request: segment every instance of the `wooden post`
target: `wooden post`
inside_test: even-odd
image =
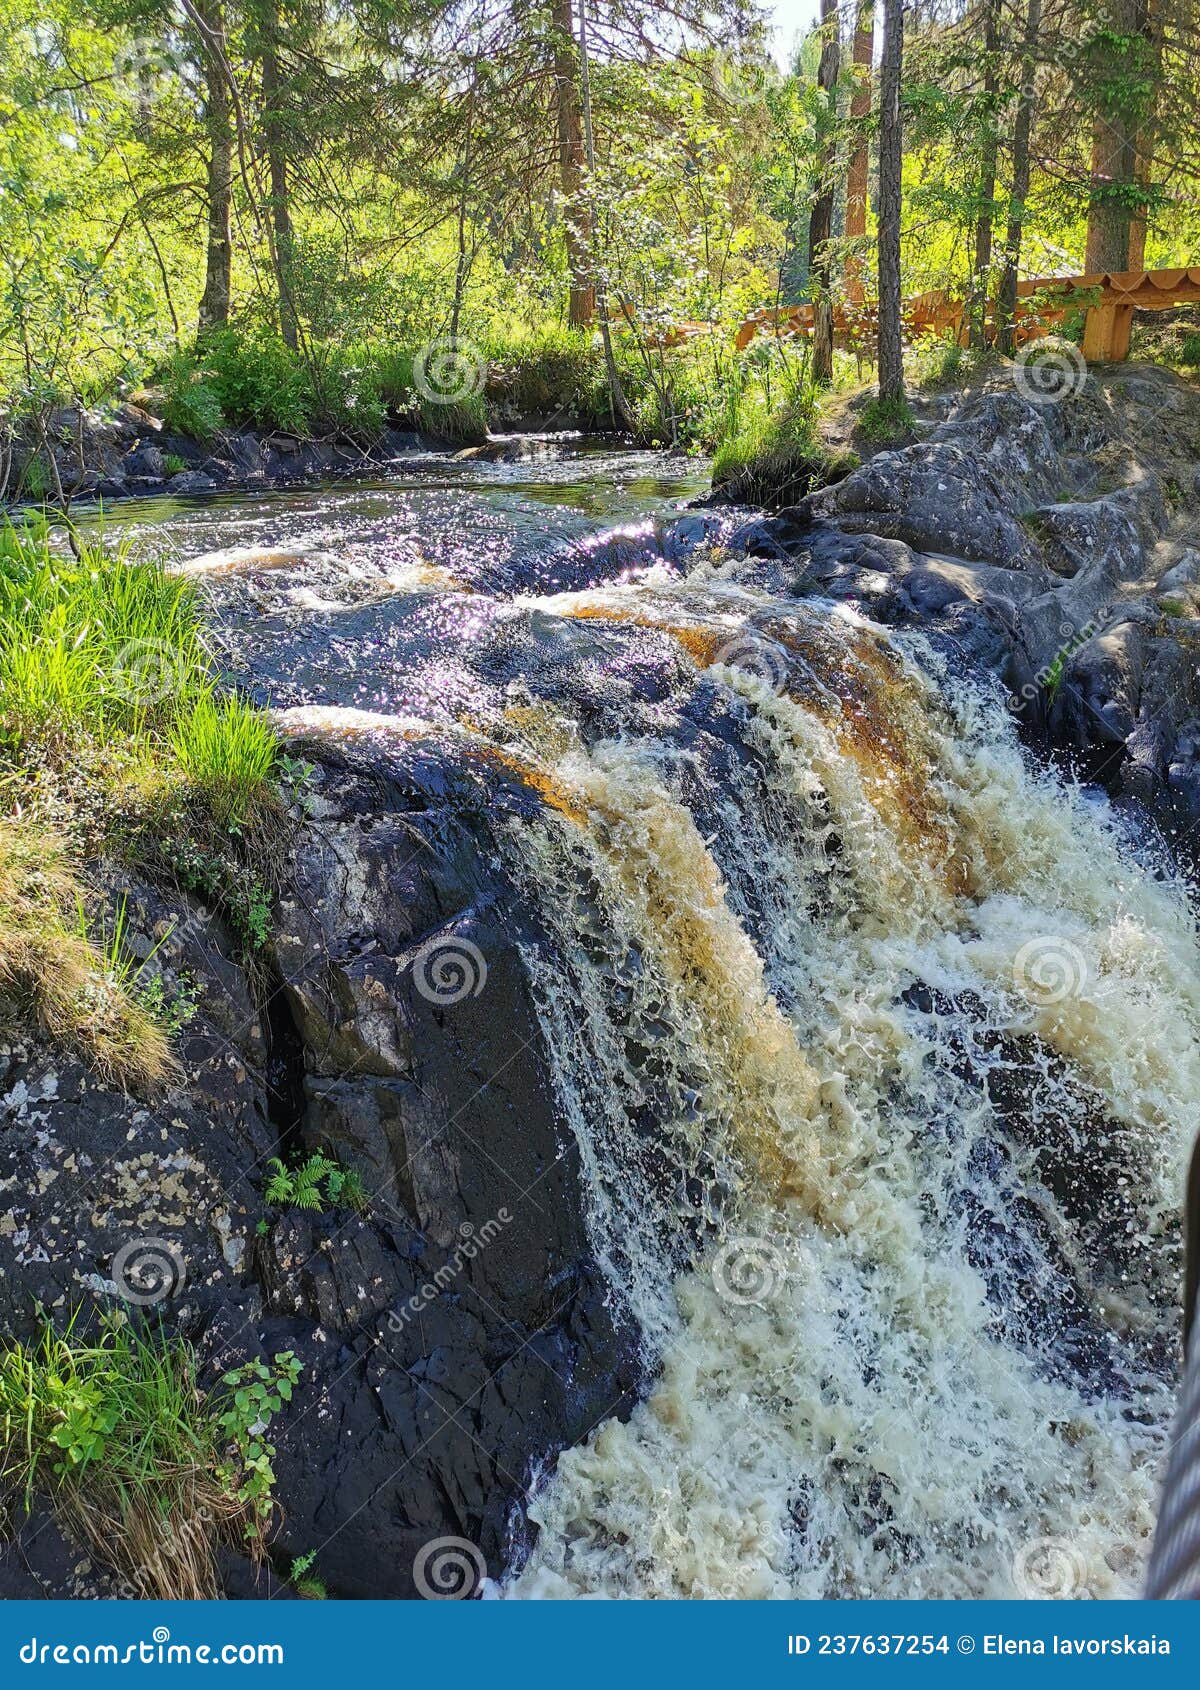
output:
[[[1088,362],[1111,362],[1122,361],[1128,357],[1134,306],[1109,304],[1089,308],[1086,313],[1082,353]]]

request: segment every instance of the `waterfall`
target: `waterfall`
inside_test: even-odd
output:
[[[497,743],[555,796],[536,823],[501,824],[501,849],[540,921],[526,955],[555,1072],[564,1131],[582,1161],[593,1247],[618,1302],[641,1331],[648,1394],[627,1423],[610,1418],[541,1477],[530,1507],[538,1541],[505,1586],[509,1596],[677,1597],[1134,1595],[1148,1549],[1173,1382],[1182,1182],[1200,1095],[1200,976],[1187,894],[1103,804],[1030,765],[997,694],[967,682],[915,635],[901,640],[832,605],[775,600],[716,568],[537,600],[526,609],[633,638],[668,639],[679,654],[679,688],[653,705],[608,700],[603,733],[569,701],[509,710]]]

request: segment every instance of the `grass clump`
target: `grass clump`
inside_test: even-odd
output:
[[[109,1319],[90,1337],[77,1332],[74,1319],[62,1335],[48,1325],[36,1342],[10,1345],[0,1353],[0,1472],[10,1497],[21,1497],[27,1511],[36,1496],[44,1496],[74,1536],[144,1598],[211,1599],[219,1594],[214,1559],[219,1544],[244,1542],[260,1555],[273,1514],[273,1447],[263,1439],[271,1418],[292,1395],[300,1366],[290,1351],[226,1372],[214,1393],[200,1390],[196,1355],[184,1341]]]
[[[147,1089],[163,1085],[175,1071],[168,1032],[154,1005],[139,994],[136,975],[140,972],[125,949],[122,911],[116,932],[95,944],[83,913],[83,891],[59,838],[33,821],[0,821],[0,995],[15,1014],[29,1016],[44,1035],[91,1060],[105,1081]]]
[[[848,473],[858,463],[854,454],[831,455],[820,441],[816,427],[816,395],[802,394],[772,413],[755,415],[720,446],[713,461],[713,488],[732,501],[780,508],[795,503],[807,493]]]
[[[194,585],[151,560],[77,540],[75,554],[54,550],[44,520],[0,527],[0,787],[10,802],[10,816],[0,822],[0,985],[9,1010],[31,1013],[45,1035],[90,1057],[107,1080],[149,1087],[169,1077],[172,1006],[154,1003],[126,956],[124,911],[119,912],[117,942],[94,945],[77,913],[86,901],[77,862],[95,854],[115,854],[168,879],[247,909],[243,930],[263,942],[271,876],[266,865],[276,848],[282,816],[279,749],[266,717],[238,697],[221,696],[203,637]]]
[[[912,410],[904,399],[882,399],[875,397],[863,407],[856,431],[863,443],[883,446],[897,444],[911,438],[916,423]]]

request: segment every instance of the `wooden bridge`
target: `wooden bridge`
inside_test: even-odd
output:
[[[1063,277],[1036,278],[1019,282],[1015,329],[1017,344],[1048,333],[1076,311],[1085,311],[1082,351],[1090,362],[1121,361],[1128,356],[1134,310],[1161,310],[1188,303],[1200,303],[1200,267],[1182,269],[1144,270]],[[903,330],[909,340],[929,332],[966,344],[968,329],[963,302],[938,289],[902,301]],[[777,337],[811,335],[815,308],[810,303],[755,312],[745,319],[735,336],[735,348],[743,351],[761,331]],[[834,334],[849,346],[868,344],[874,341],[877,324],[876,308],[872,303],[855,304],[838,301],[834,306]],[[988,317],[994,322],[994,304],[989,304]]]

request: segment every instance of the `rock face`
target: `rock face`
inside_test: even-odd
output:
[[[134,930],[166,937],[152,960],[169,1002],[184,984],[198,1004],[181,1044],[186,1077],[171,1096],[150,1102],[116,1094],[34,1047],[7,1050],[0,1073],[0,1225],[8,1268],[0,1282],[0,1323],[11,1336],[37,1329],[37,1308],[105,1307],[118,1291],[193,1339],[214,1368],[288,1347],[302,1359],[302,1386],[273,1428],[282,1523],[274,1550],[278,1565],[320,1544],[320,1572],[333,1595],[409,1597],[439,1539],[467,1539],[475,1572],[498,1573],[521,1523],[521,1498],[534,1468],[632,1402],[637,1380],[633,1334],[615,1326],[585,1235],[574,1145],[562,1140],[520,945],[525,917],[489,843],[486,811],[533,802],[518,789],[485,796],[441,762],[323,744],[310,817],[299,827],[266,961],[244,968],[216,919],[137,884],[122,886]],[[265,1159],[321,1146],[359,1172],[371,1200],[366,1212],[307,1213],[265,1205]],[[0,1562],[0,1594],[77,1592],[79,1555],[26,1552],[36,1520]],[[250,1594],[244,1562],[231,1558],[228,1593]]]
[[[770,562],[791,590],[847,600],[881,623],[922,628],[957,660],[1000,677],[1029,732],[1071,752],[1083,775],[1105,779],[1112,792],[1192,817],[1200,810],[1200,700],[1194,656],[1200,625],[1195,514],[1200,485],[1200,392],[1162,368],[1131,364],[1091,373],[1051,404],[1030,399],[1012,374],[999,374],[965,395],[915,445],[877,454],[841,482],[774,516],[754,520],[730,543]]]

